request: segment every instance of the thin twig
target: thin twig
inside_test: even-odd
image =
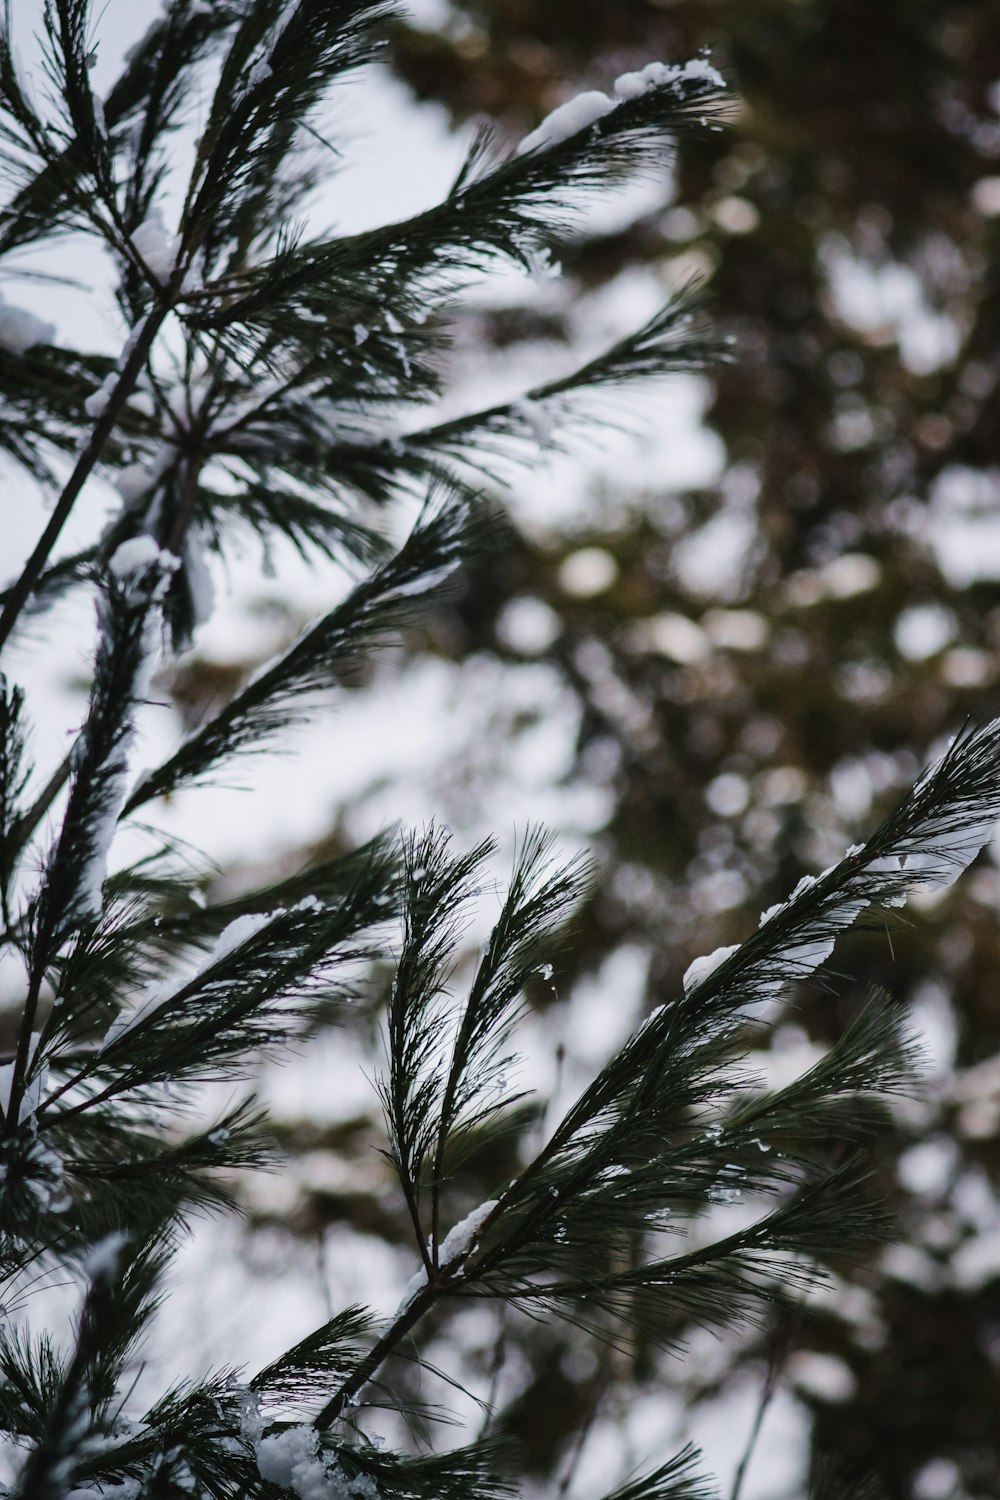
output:
[[[779,1376],[787,1355],[792,1335],[792,1328],[786,1328],[774,1336],[769,1354],[766,1377],[752,1425],[733,1479],[729,1500],[738,1500],[762,1427],[765,1416],[776,1392]]]

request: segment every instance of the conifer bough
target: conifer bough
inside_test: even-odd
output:
[[[418,416],[437,397],[449,306],[470,280],[502,257],[533,268],[590,195],[656,163],[673,140],[714,126],[727,108],[722,80],[706,60],[650,66],[559,107],[506,156],[481,132],[445,201],[409,220],[342,238],[304,230],[295,216],[324,174],[316,115],[342,79],[372,58],[392,6],[363,0],[168,0],[103,100],[91,89],[95,25],[85,0],[46,0],[42,79],[22,75],[8,7],[0,33],[0,157],[8,196],[0,218],[0,444],[51,499],[51,516],[22,571],[3,594],[0,643],[72,588],[95,591],[97,626],[90,705],[66,763],[33,782],[28,693],[5,675],[0,694],[0,895],[4,951],[24,975],[15,1046],[0,1067],[0,1245],[5,1304],[23,1309],[0,1322],[0,1405],[7,1493],[23,1500],[130,1500],[157,1495],[443,1500],[510,1493],[518,1457],[492,1438],[421,1454],[380,1447],[367,1403],[395,1404],[383,1370],[432,1308],[474,1299],[570,1319],[609,1339],[623,1317],[668,1343],[677,1316],[724,1326],[795,1297],[831,1256],[862,1249],[886,1229],[864,1189],[863,1143],[879,1121],[873,1101],[911,1086],[914,1052],[891,1005],[876,995],[815,1067],[779,1091],[748,1088],[733,1066],[750,1041],[758,1008],[821,965],[844,928],[923,886],[947,885],[985,844],[1000,812],[1000,724],[963,733],[873,837],[769,912],[742,945],[705,957],[599,1072],[516,1175],[478,1208],[462,1207],[462,1165],[478,1131],[502,1128],[521,1098],[507,1083],[521,1005],[587,882],[584,867],[554,865],[546,836],[526,834],[492,932],[463,987],[453,981],[465,920],[484,883],[491,845],[457,854],[441,830],[388,838],[224,907],[193,903],[166,846],[152,861],[108,871],[116,829],[151,800],[196,784],[283,730],[360,656],[411,617],[475,548],[496,545],[474,489],[490,458],[607,415],[593,393],[701,365],[719,351],[691,287],[588,365],[509,402],[440,422]],[[182,1125],[204,1080],[248,1078],[262,1048],[279,1056],[322,1013],[345,1007],[365,963],[392,958],[379,1089],[391,1159],[412,1226],[416,1269],[394,1315],[349,1306],[254,1376],[222,1369],[132,1409],[136,1348],[157,1308],[162,1273],[194,1213],[229,1204],[225,1175],[269,1159],[262,1119],[250,1101],[186,1134]],[[158,766],[137,779],[130,751],[159,651],[180,649],[212,608],[206,561],[240,526],[356,568],[355,587]],[[68,231],[93,237],[113,260],[123,335],[118,359],[68,348],[9,295],[29,253]],[[710,1493],[689,1449],[615,1492],[618,1500],[695,1500]],[[121,500],[110,522],[76,555],[56,554],[62,529],[96,475],[112,482]],[[78,1286],[78,1308],[70,1330],[32,1327],[30,1287],[53,1275]],[[749,1210],[740,1229],[684,1252],[678,1226],[742,1197]],[[392,549],[377,511],[416,495],[424,504],[407,541]],[[209,99],[191,161],[174,161],[169,150],[193,98]]]

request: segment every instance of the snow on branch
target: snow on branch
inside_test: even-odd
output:
[[[684,84],[691,80],[703,80],[714,90],[725,90],[725,82],[721,74],[704,59],[694,59],[680,65],[668,65],[657,62],[651,63],[639,71],[620,75],[615,82],[615,98],[600,91],[588,91],[580,94],[553,110],[518,146],[518,154],[550,149],[583,132],[624,103],[638,99],[655,89],[670,89],[680,98],[684,97]]]
[[[88,715],[72,752],[70,792],[59,838],[48,859],[41,888],[36,899],[34,923],[38,962],[44,963],[74,929],[101,916],[108,852],[126,799],[129,777],[129,753],[134,739],[136,710],[144,700],[159,654],[159,605],[178,560],[161,550],[151,537],[141,536],[121,545],[110,560],[104,591],[98,603],[99,640]]]

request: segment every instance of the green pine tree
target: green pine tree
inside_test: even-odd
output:
[[[0,37],[0,103],[8,200],[0,221],[0,251],[12,265],[68,229],[93,236],[114,261],[125,342],[117,361],[60,347],[38,318],[0,302],[0,441],[53,502],[39,543],[2,599],[1,645],[70,589],[90,588],[98,606],[89,707],[66,761],[43,780],[31,764],[29,694],[5,676],[0,704],[0,886],[4,949],[22,977],[13,1044],[2,1066],[2,1272],[9,1315],[0,1327],[0,1405],[11,1494],[21,1497],[272,1496],[445,1499],[510,1493],[518,1456],[499,1432],[450,1447],[437,1439],[391,1448],[376,1442],[378,1409],[398,1410],[423,1432],[441,1397],[419,1404],[392,1381],[395,1360],[419,1357],[424,1319],[484,1302],[515,1315],[564,1317],[611,1343],[634,1325],[669,1346],[683,1318],[722,1328],[795,1302],[830,1261],[861,1253],[888,1230],[867,1185],[864,1151],[887,1097],[913,1086],[914,1050],[891,1003],[877,992],[822,1060],[787,1087],[768,1092],[739,1070],[774,997],[814,971],[858,918],[903,903],[911,887],[948,885],[984,845],[1000,812],[1000,724],[961,734],[874,835],[767,912],[746,942],[700,959],[485,1203],[470,1205],[462,1167],[481,1139],[504,1131],[524,1101],[508,1082],[523,994],[559,944],[588,879],[582,865],[558,866],[542,832],[526,833],[490,935],[467,972],[460,964],[463,929],[488,880],[489,845],[458,853],[440,828],[388,837],[223,906],[199,907],[169,845],[139,865],[109,869],[113,833],[154,799],[207,779],[315,708],[316,694],[429,601],[472,554],[494,555],[503,536],[477,500],[475,477],[498,447],[529,450],[542,414],[572,428],[575,400],[611,387],[699,366],[718,351],[691,289],[575,374],[464,418],[390,428],[391,419],[435,401],[450,309],[468,282],[502,257],[531,268],[591,194],[653,163],[673,140],[712,127],[726,108],[722,81],[705,59],[634,73],[553,113],[509,156],[480,133],[447,199],[416,218],[345,238],[313,233],[296,219],[323,168],[312,121],[331,90],[372,56],[392,8],[378,0],[170,0],[103,102],[91,90],[94,21],[85,0],[50,0],[45,9],[46,92],[22,74],[8,13]],[[130,1404],[139,1343],[158,1310],[163,1273],[196,1212],[230,1206],[232,1175],[268,1162],[267,1123],[247,1104],[190,1131],[204,1081],[246,1078],[257,1055],[301,1045],[317,1015],[342,1018],[365,968],[385,984],[385,1061],[377,1079],[390,1158],[412,1227],[416,1271],[395,1314],[348,1306],[257,1374],[226,1369],[162,1392],[148,1410]],[[309,556],[336,556],[357,571],[351,591],[138,783],[130,775],[130,744],[160,651],[182,650],[206,615],[205,560],[239,527],[286,536]],[[61,556],[58,538],[94,474],[115,480],[121,509],[85,551]],[[710,1492],[689,1449],[615,1491],[617,1500],[693,1500]],[[175,229],[165,224],[170,147],[197,85],[210,93]],[[32,1286],[55,1273],[79,1290],[71,1328],[50,1328],[32,1317]],[[416,494],[421,513],[402,546],[388,544],[377,512]],[[748,1211],[724,1236],[699,1221],[739,1201]],[[840,1492],[821,1473],[814,1494]]]

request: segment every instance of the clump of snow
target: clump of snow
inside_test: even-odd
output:
[[[550,444],[555,425],[554,415],[549,407],[526,397],[513,403],[510,408],[511,414],[515,415],[542,449],[547,448]]]
[[[152,604],[161,599],[167,588],[170,577],[180,565],[180,560],[168,551],[161,549],[153,537],[143,533],[120,544],[108,562],[108,571],[128,604],[137,605],[145,601]],[[147,670],[133,692],[133,698],[137,700],[143,696],[156,657],[155,630],[149,632]]]
[[[399,583],[387,592],[387,596],[418,596],[434,591],[454,573],[459,566],[461,559],[456,558],[434,569],[423,573],[411,579]]]
[[[153,538],[144,533],[121,544],[109,560],[108,571],[118,596],[117,606],[113,596],[102,600],[98,611],[104,651],[114,610],[122,602],[130,609],[142,612],[142,650],[137,661],[119,733],[102,765],[92,768],[93,783],[101,788],[100,803],[89,812],[87,832],[90,853],[80,868],[76,888],[68,908],[78,920],[99,918],[103,908],[103,887],[107,872],[107,859],[129,787],[129,755],[135,736],[134,708],[144,701],[159,657],[159,603],[179,562],[173,555],[160,549]],[[85,729],[78,738],[72,754],[74,770],[78,770],[87,742]]]
[[[561,263],[553,259],[550,248],[546,246],[538,246],[530,245],[525,251],[530,276],[534,281],[543,283],[547,281],[558,280],[562,275],[562,267]]]
[[[499,1200],[486,1200],[451,1229],[440,1244],[438,1260],[442,1268],[452,1270],[461,1265],[475,1246],[483,1226],[496,1207]],[[427,1270],[422,1265],[408,1281],[396,1311],[397,1317],[405,1311],[427,1284]]]
[[[141,258],[147,268],[158,281],[165,282],[169,279],[175,267],[180,241],[178,236],[170,234],[165,225],[161,211],[155,208],[150,211],[145,219],[132,233],[131,239],[133,247]]]
[[[740,944],[719,947],[710,954],[698,957],[688,966],[683,977],[683,987],[685,994],[689,993],[702,983],[727,959],[739,950]]]
[[[91,1247],[84,1256],[81,1263],[81,1269],[93,1281],[103,1277],[113,1277],[117,1272],[120,1264],[122,1252],[128,1241],[128,1236],[120,1231],[114,1231],[105,1236]]]
[[[154,482],[154,477],[146,464],[138,461],[130,464],[121,469],[114,478],[114,485],[128,507],[149,492]]]
[[[125,466],[114,476],[113,483],[125,502],[126,508],[130,508],[147,495],[176,460],[178,451],[170,441],[164,443],[156,453],[148,458],[135,461]]]
[[[532,151],[551,148],[590,127],[615,107],[615,101],[601,91],[588,91],[580,94],[550,112],[535,129],[524,138],[518,147],[518,154],[524,154]]]
[[[283,914],[283,909],[279,908],[273,912],[249,913],[237,917],[226,926],[218,937],[203,966],[206,969],[215,965],[237,948],[245,944],[258,932],[276,917]]]
[[[486,1200],[450,1230],[441,1244],[439,1256],[441,1266],[450,1266],[460,1263],[466,1259],[476,1243],[483,1226],[497,1206],[498,1200]]]
[[[87,415],[96,420],[103,416],[109,403],[118,379],[117,371],[108,375],[97,389],[84,400],[84,409]]]
[[[128,791],[128,765],[127,752],[133,736],[130,728],[100,769],[104,777],[104,800],[88,829],[90,848],[89,856],[81,869],[71,908],[80,920],[99,920],[103,910],[103,886],[107,876],[108,855],[117,829],[118,819]]]
[[[650,63],[641,70],[620,75],[614,83],[615,98],[597,90],[583,92],[552,111],[519,145],[518,154],[552,147],[585,130],[622,103],[636,99],[654,89],[669,86],[682,95],[684,83],[699,80],[706,81],[719,88],[725,87],[724,80],[717,70],[704,58],[697,58],[680,65],[669,65],[659,62]]]
[[[55,332],[54,325],[43,320],[27,310],[10,305],[0,294],[0,348],[19,356],[39,343],[49,344],[53,341]]]
[[[153,537],[146,534],[141,534],[120,544],[109,561],[109,571],[121,585],[126,585],[152,565],[158,562],[164,555]]]
[[[253,90],[273,76],[273,70],[267,60],[260,60],[254,64],[246,78],[244,92],[248,92]]]
[[[398,1317],[407,1310],[414,1300],[427,1284],[427,1275],[426,1268],[422,1266],[409,1279],[404,1288],[402,1296],[396,1309],[395,1316]]]
[[[262,1438],[257,1444],[256,1453],[259,1472],[264,1480],[292,1490],[303,1500],[318,1500],[326,1495],[325,1466],[319,1452],[320,1445],[319,1434],[313,1427],[297,1426]]]
[[[823,919],[826,930],[813,936],[806,934],[783,951],[783,962],[803,977],[811,973],[830,957],[835,945],[837,933],[849,927],[868,904],[866,900],[844,901],[833,911],[826,914]]]
[[[378,1500],[379,1491],[371,1476],[360,1473],[349,1479],[335,1456],[322,1453],[318,1431],[309,1426],[295,1426],[262,1438],[256,1444],[257,1467],[263,1479],[292,1491],[302,1500]]]
[[[239,1395],[240,1413],[240,1436],[255,1448],[263,1433],[264,1423],[260,1408],[260,1397],[252,1388],[234,1379],[231,1386]]]
[[[899,845],[898,859],[900,868],[918,878],[921,885],[942,889],[951,885],[993,837],[997,824],[997,814],[993,812],[982,818],[972,820],[960,827],[950,826],[946,817],[930,820],[927,825]]]
[[[668,65],[661,62],[652,62],[640,70],[623,74],[615,80],[614,89],[619,101],[635,100],[655,88],[671,86],[678,92],[682,91],[680,86],[687,81],[702,80],[724,89],[725,83],[720,73],[704,58],[697,58],[678,65]]]

